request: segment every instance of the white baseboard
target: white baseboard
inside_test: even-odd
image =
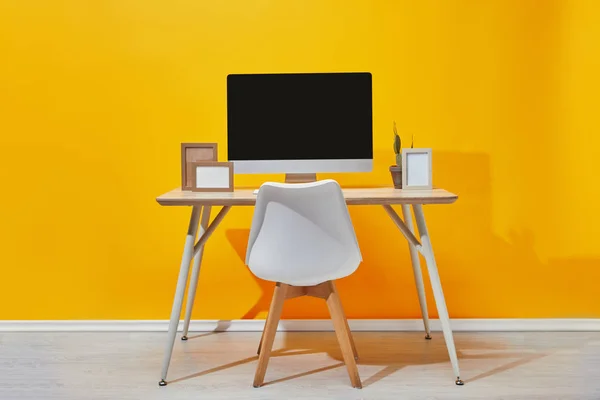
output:
[[[0,332],[166,332],[168,328],[168,320],[0,320]],[[530,331],[600,331],[600,319],[452,319],[451,326],[454,332],[484,332],[503,331],[507,332]],[[415,319],[377,319],[361,320],[356,319],[348,321],[352,331],[395,331],[418,332],[423,331],[423,324],[421,320]],[[190,326],[190,332],[228,331],[233,332],[260,332],[264,327],[264,320],[192,320]],[[333,326],[330,320],[281,320],[278,331],[333,331]],[[441,331],[439,320],[433,318],[430,322],[432,331]],[[178,330],[182,329],[181,321]]]

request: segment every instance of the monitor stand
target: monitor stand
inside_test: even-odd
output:
[[[285,183],[301,183],[314,182],[317,180],[316,173],[288,173],[286,174],[285,175]]]

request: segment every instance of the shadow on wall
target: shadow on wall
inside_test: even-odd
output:
[[[450,315],[454,318],[567,317],[598,316],[599,310],[592,298],[592,281],[599,279],[599,260],[556,260],[544,265],[534,252],[534,237],[531,231],[513,231],[506,240],[494,234],[492,224],[492,187],[490,162],[488,154],[433,152],[434,184],[460,195],[458,201],[452,205],[433,205],[424,207]],[[363,263],[354,274],[339,281],[338,285],[347,316],[351,318],[419,318],[420,314],[406,242],[381,207],[356,206],[349,208],[364,258]],[[287,301],[282,318],[329,318],[325,303],[318,299],[300,298]],[[252,307],[242,317],[253,318],[268,311],[274,285],[256,278],[248,271],[253,277],[262,294]],[[249,229],[232,229],[225,232],[227,238],[244,264]],[[437,314],[430,288],[427,283],[426,290],[430,316],[436,318]],[[579,295],[577,303],[573,303],[570,293],[589,289],[589,298]],[[428,277],[423,259],[421,263],[428,283]],[[575,316],[572,310],[580,311]]]
[[[268,312],[272,294],[274,290],[274,286],[273,282],[266,281],[258,278],[251,273],[248,268],[248,273],[252,276],[256,284],[261,289],[261,295],[257,302],[241,317],[244,319],[255,319],[261,312]],[[230,229],[226,231],[226,238],[235,250],[237,254],[240,258],[246,269],[245,264],[246,252],[250,229]]]
[[[594,317],[600,316],[599,304],[593,298],[594,288],[592,283],[600,279],[600,260],[580,257],[543,261],[534,252],[535,238],[531,231],[515,229],[507,233],[507,238],[500,237],[493,229],[493,186],[489,156],[484,154],[446,153],[440,152],[433,155],[434,183],[459,194],[459,200],[451,207],[426,207],[426,214],[430,223],[437,258],[451,315],[456,318],[508,318],[512,317],[527,318]],[[535,197],[535,193],[527,193],[527,197]]]

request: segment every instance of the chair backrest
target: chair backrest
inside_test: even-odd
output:
[[[246,256],[246,263],[255,275],[267,279],[283,281],[275,278],[280,271],[290,281],[283,283],[295,284],[301,281],[312,280],[311,276],[315,277],[316,281],[323,278],[334,279],[351,274],[358,266],[362,260],[362,256],[341,188],[335,180],[323,180],[316,182],[297,184],[289,184],[269,182],[263,184],[258,192]]]

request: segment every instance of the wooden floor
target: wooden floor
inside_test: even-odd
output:
[[[188,342],[177,341],[167,387],[157,387],[158,378],[166,333],[0,333],[0,399],[109,399],[113,400],[140,399],[278,399],[517,399],[529,400],[540,399],[600,399],[600,333],[455,333],[465,387],[456,386],[441,332],[434,333],[432,341],[426,341],[420,333],[354,333],[359,355],[359,369],[364,386],[362,390],[351,388],[334,334],[329,332],[309,333],[278,333],[264,386],[257,389],[252,387],[259,333],[217,333],[191,334]]]

